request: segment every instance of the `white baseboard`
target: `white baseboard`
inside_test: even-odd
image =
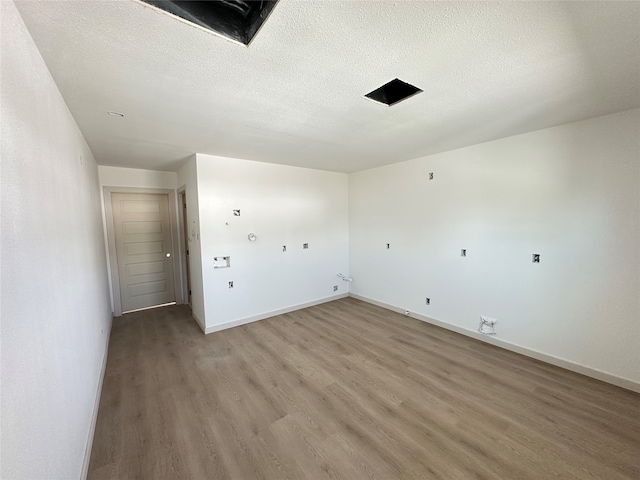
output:
[[[283,314],[310,307],[324,303],[348,297],[349,293],[342,293],[344,294],[335,295],[312,301],[303,303],[253,316],[209,327],[204,330],[206,334],[208,334],[246,324]]]
[[[444,321],[425,316],[411,311],[410,317],[417,319],[446,329],[532,358],[578,373],[636,392],[640,393],[640,383],[579,364],[535,350],[505,341],[505,340],[492,336],[484,335],[476,331],[448,323]],[[405,309],[369,298],[358,294],[350,293],[348,296],[357,299],[404,315]]]
[[[109,323],[108,332],[106,336],[106,340],[104,353],[94,405],[93,414],[86,446],[82,469],[81,478],[83,480],[87,479],[92,449],[100,403],[102,390],[107,363],[108,355],[108,350],[113,320],[113,315]]]
[[[198,318],[192,310],[191,312],[192,316],[196,321],[203,332],[203,333],[207,334],[206,329],[204,322],[199,318]]]

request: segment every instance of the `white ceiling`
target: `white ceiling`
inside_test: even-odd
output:
[[[351,1],[281,0],[248,49],[134,0],[77,0],[73,1],[29,0],[16,3],[57,84],[99,164],[175,171],[186,157],[195,152],[345,172],[351,172],[640,106],[640,2],[509,2]],[[365,99],[363,95],[396,77],[420,87],[424,92],[390,108]],[[125,118],[109,116],[106,111],[124,112]]]

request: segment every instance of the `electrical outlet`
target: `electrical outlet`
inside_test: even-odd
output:
[[[430,298],[428,297],[426,297],[426,305],[430,305]]]
[[[236,216],[240,216],[241,214],[239,209],[234,209],[233,211],[233,215]]]
[[[532,257],[532,263],[540,263],[540,254],[533,254]]]
[[[234,288],[234,282],[232,281],[230,281],[228,282],[230,290],[232,288]]]
[[[335,285],[334,284],[333,289],[334,292],[338,291],[338,287],[339,286]]]
[[[461,249],[461,255],[462,257],[466,257],[467,255],[467,250],[465,249]]]
[[[390,249],[390,243],[386,243],[386,249]]]
[[[409,310],[405,310],[404,315],[408,316],[410,315],[410,311]]]
[[[429,180],[433,180],[434,178],[434,174],[435,173],[431,172],[429,174]]]
[[[303,249],[308,249],[309,244],[308,243],[304,243],[303,245]]]
[[[282,250],[284,252],[288,251],[287,250],[287,249],[286,245],[283,245]]]

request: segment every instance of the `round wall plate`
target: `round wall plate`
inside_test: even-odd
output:
[[[254,233],[250,233],[249,235],[248,233],[248,237],[249,241],[255,241],[257,237],[256,236]]]

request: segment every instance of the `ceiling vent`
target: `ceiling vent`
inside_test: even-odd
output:
[[[235,41],[248,45],[261,27],[275,6],[278,0],[217,0],[201,1],[179,0],[140,0],[146,3],[152,5],[206,29],[210,30]]]
[[[424,91],[412,85],[402,81],[397,78],[365,95],[366,97],[378,102],[391,106]]]

